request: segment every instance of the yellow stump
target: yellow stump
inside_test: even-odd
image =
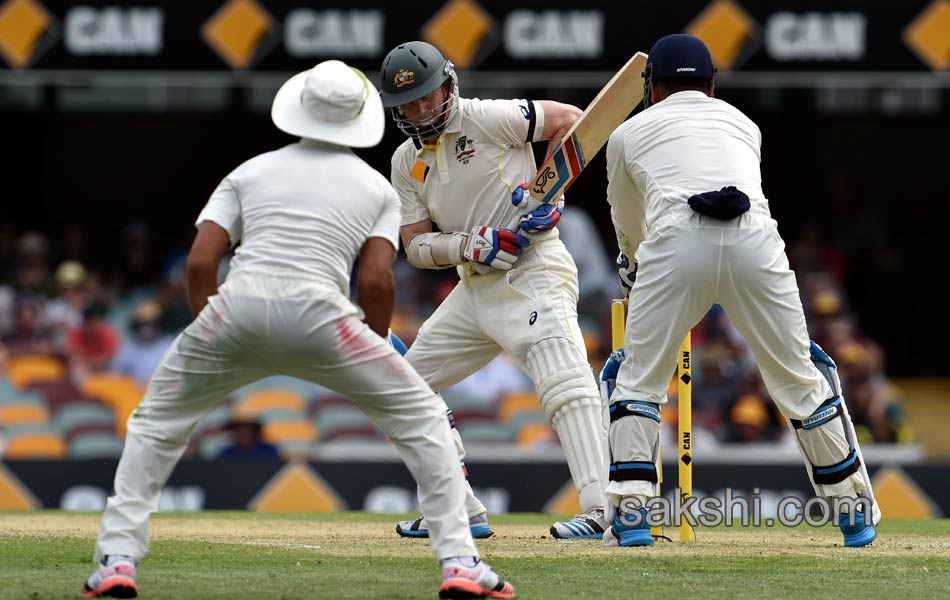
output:
[[[616,350],[624,346],[625,328],[625,300],[616,299],[612,301],[611,310],[612,342],[612,350]]]
[[[681,498],[684,504],[692,495],[692,438],[691,405],[691,333],[688,332],[683,340],[680,351],[680,359],[678,367],[678,414],[679,448],[678,466],[679,474],[679,483]],[[694,541],[695,537],[693,529],[684,519],[680,528],[680,541]]]

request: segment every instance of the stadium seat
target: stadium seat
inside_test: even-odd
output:
[[[31,384],[28,389],[32,392],[42,395],[45,399],[51,411],[55,412],[60,406],[82,399],[82,393],[70,382],[66,380],[60,381],[49,381],[35,382]]]
[[[78,436],[94,434],[111,435],[116,435],[116,429],[114,423],[92,423],[78,424],[67,432],[66,439],[71,442],[71,440]]]
[[[332,441],[344,438],[374,438],[379,437],[378,430],[366,414],[351,403],[347,406],[326,407],[316,416],[316,424],[319,432],[321,441]]]
[[[8,400],[16,398],[19,392],[12,384],[6,376],[2,373],[0,373],[0,403],[4,403]]]
[[[509,394],[503,397],[500,402],[499,419],[504,422],[511,422],[519,413],[527,411],[533,412],[540,409],[540,404],[536,394],[532,392]]]
[[[311,398],[309,410],[311,414],[315,416],[325,409],[340,407],[355,407],[355,404],[349,399],[343,396],[332,393],[321,395]]]
[[[4,457],[8,459],[60,459],[65,457],[67,453],[67,446],[64,440],[54,433],[49,432],[45,433],[28,433],[10,437],[6,447]]]
[[[455,418],[457,423],[462,423],[473,420],[496,420],[498,413],[498,405],[493,401],[485,401],[484,399],[461,396],[450,396],[445,398],[447,406],[452,409]]]
[[[555,434],[549,425],[545,422],[534,422],[526,424],[517,431],[516,436],[516,443],[520,446],[532,446],[542,444],[549,444],[556,445],[558,442]]]
[[[48,424],[25,423],[4,427],[2,430],[5,438],[9,438],[27,434],[55,434]]]
[[[476,422],[474,421],[459,427],[459,431],[463,441],[467,444],[507,444],[514,441],[513,437],[508,427],[497,422],[487,421]]]
[[[108,407],[101,404],[84,402],[65,405],[54,414],[52,425],[54,430],[63,437],[72,440],[79,432],[102,431],[115,432],[115,413]]]
[[[257,413],[251,413],[241,410],[235,412],[247,418],[258,421],[264,424],[273,422],[294,421],[303,421],[307,420],[305,413],[297,411],[293,411],[282,409],[275,409]]]
[[[61,361],[47,356],[21,356],[9,359],[7,370],[7,377],[14,386],[21,389],[33,383],[60,380],[64,377],[65,367]]]
[[[142,393],[134,378],[128,376],[102,373],[98,373],[89,377],[83,385],[81,389],[84,395],[101,400],[105,404],[112,407],[115,412],[116,431],[123,437],[127,429],[127,420],[142,398]]]
[[[141,397],[141,393],[134,378],[129,376],[104,373],[96,373],[87,378],[81,388],[82,393],[87,396],[99,399],[105,403],[114,407],[122,403],[129,397]]]
[[[236,405],[239,410],[257,413],[279,409],[294,412],[303,412],[305,404],[303,396],[296,391],[284,389],[260,389],[249,393]]]
[[[542,410],[538,409],[531,411],[523,411],[516,415],[507,425],[514,436],[517,436],[518,432],[525,427],[532,424],[539,423],[547,425],[548,421],[547,417]]]
[[[98,458],[117,458],[121,455],[124,444],[123,440],[114,435],[101,433],[91,433],[79,435],[69,443],[69,458],[79,459]]]
[[[275,421],[265,424],[263,428],[263,436],[265,440],[276,445],[279,445],[286,442],[305,442],[309,444],[316,440],[317,436],[317,429],[312,422],[302,420],[296,420],[292,421]]]
[[[5,396],[0,396],[0,405],[12,405],[10,404],[24,405],[47,406],[45,398],[40,394],[31,390],[15,390],[12,394]]]
[[[0,405],[0,427],[8,427],[21,424],[35,424],[44,425],[49,422],[49,410],[44,406],[30,403],[24,404],[7,403]]]
[[[289,440],[276,444],[278,448],[280,456],[286,460],[305,459],[310,456],[311,443],[301,440]]]

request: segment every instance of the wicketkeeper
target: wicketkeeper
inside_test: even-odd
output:
[[[615,508],[628,498],[643,505],[655,493],[660,412],[682,339],[716,302],[722,306],[753,352],[768,390],[793,431],[818,497],[866,499],[866,511],[855,514],[856,524],[848,525],[849,515],[837,515],[846,546],[863,546],[874,540],[880,515],[844,399],[833,360],[809,339],[797,285],[761,186],[760,161],[761,134],[757,126],[734,106],[713,97],[714,68],[707,47],[696,37],[680,34],[662,37],[651,50],[645,75],[645,110],[618,127],[607,142],[608,200],[621,251],[620,276],[630,295],[624,352],[614,356],[603,373],[609,392],[611,466],[607,497]],[[653,544],[648,523],[631,514],[616,513],[604,538],[606,545],[637,546]]]

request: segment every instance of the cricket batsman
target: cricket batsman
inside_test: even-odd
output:
[[[721,305],[752,350],[768,390],[795,435],[817,497],[863,499],[864,510],[835,516],[847,546],[864,546],[875,540],[880,515],[843,396],[834,361],[809,336],[797,286],[760,182],[761,134],[757,126],[734,106],[713,97],[713,65],[706,44],[691,35],[677,34],[661,38],[651,49],[645,74],[645,110],[626,121],[609,138],[607,150],[608,182],[607,196],[620,248],[619,273],[630,298],[624,350],[614,354],[601,375],[609,394],[611,464],[607,498],[617,510],[603,541],[612,547],[653,545],[643,506],[655,493],[660,412],[682,339],[716,302]]]
[[[136,565],[148,552],[150,515],[158,509],[160,491],[183,452],[196,423],[233,390],[272,374],[285,374],[311,381],[352,398],[392,440],[418,485],[419,500],[428,517],[433,549],[443,568],[439,598],[513,598],[515,590],[478,559],[464,506],[464,478],[456,461],[452,436],[444,414],[444,403],[388,342],[388,332],[395,292],[391,265],[397,248],[400,211],[398,196],[386,179],[356,156],[349,147],[375,147],[384,133],[385,117],[378,93],[362,73],[338,61],[327,61],[286,81],[275,97],[271,114],[276,127],[303,140],[246,161],[221,182],[197,219],[198,232],[187,261],[188,296],[195,319],[175,340],[153,377],[143,400],[130,417],[125,445],[115,478],[115,495],[108,500],[94,552],[99,566],[82,587],[84,597],[136,597]],[[240,241],[226,281],[218,289],[217,268],[223,254]],[[359,257],[358,293],[362,311],[347,299],[351,269]]]
[[[601,538],[606,524],[603,514],[606,462],[602,403],[577,320],[577,271],[555,228],[561,213],[558,205],[544,205],[527,214],[514,204],[525,200],[526,185],[537,169],[530,143],[548,140],[559,141],[583,112],[576,107],[551,101],[466,99],[459,96],[457,76],[451,63],[432,45],[417,40],[397,46],[385,57],[381,71],[381,101],[407,139],[392,155],[392,182],[402,201],[401,236],[409,262],[421,269],[456,268],[461,280],[420,330],[405,358],[436,392],[469,376],[505,350],[533,380],[542,406],[564,450],[583,513],[550,528],[556,538]],[[475,537],[491,536],[484,506],[466,485],[466,508]],[[409,537],[426,537],[429,531],[428,515],[396,525],[398,534]],[[453,430],[460,457],[465,458],[460,436]]]

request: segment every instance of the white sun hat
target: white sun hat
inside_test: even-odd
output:
[[[380,97],[376,89],[362,72],[337,60],[329,60],[318,64],[310,70],[295,75],[282,85],[275,97],[271,113],[273,122],[280,130],[293,135],[350,147],[362,148],[375,146],[382,140],[385,124],[385,118]]]

